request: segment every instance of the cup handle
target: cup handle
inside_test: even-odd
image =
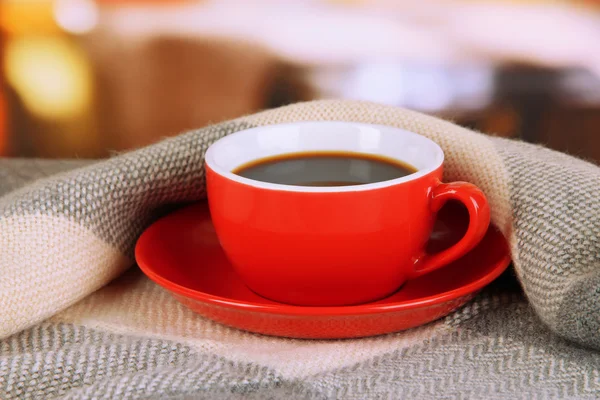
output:
[[[430,208],[436,214],[448,200],[456,200],[464,204],[468,211],[469,215],[469,226],[464,236],[455,244],[449,248],[440,252],[433,254],[425,254],[415,260],[414,267],[414,271],[411,278],[415,278],[433,271],[452,262],[466,254],[476,246],[482,239],[486,233],[490,222],[490,209],[486,198],[484,194],[479,188],[472,184],[465,182],[455,182],[451,183],[441,183],[432,190]]]

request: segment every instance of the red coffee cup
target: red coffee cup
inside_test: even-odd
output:
[[[398,290],[406,280],[415,278],[444,266],[466,254],[482,239],[489,225],[490,215],[488,203],[482,191],[473,185],[465,182],[441,183],[444,153],[436,143],[421,135],[392,127],[345,122],[301,122],[253,128],[228,135],[210,146],[205,157],[209,206],[216,233],[224,250],[237,272],[249,288],[265,298],[288,304],[307,306],[334,306],[360,304],[382,298]],[[378,155],[414,166],[418,172],[395,179],[362,185],[323,187],[283,185],[248,179],[233,173],[237,168],[250,162],[279,155],[318,151],[347,152]],[[429,254],[425,250],[438,211],[448,200],[458,200],[468,209],[470,220],[465,236],[457,243],[441,253]]]

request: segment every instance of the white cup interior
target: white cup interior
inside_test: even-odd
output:
[[[355,123],[326,121],[327,122],[304,122],[272,125],[244,130],[229,135],[215,142],[208,150],[205,156],[206,163],[213,171],[232,180],[245,184],[269,189],[312,192],[332,192],[368,190],[417,179],[437,169],[443,163],[444,157],[442,149],[434,142],[424,136],[404,130],[387,126]],[[236,168],[256,160],[284,154],[320,151],[335,151],[372,154],[394,159],[415,167],[417,172],[400,178],[368,184],[352,186],[318,187],[298,186],[276,184],[248,179],[232,173]]]

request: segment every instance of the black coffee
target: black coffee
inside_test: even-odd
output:
[[[414,173],[417,169],[405,163],[382,156],[358,153],[340,152],[308,152],[306,153],[294,153],[265,158],[253,161],[239,167],[232,172],[240,176],[251,179],[270,183],[301,186],[343,186],[369,184],[398,178]]]

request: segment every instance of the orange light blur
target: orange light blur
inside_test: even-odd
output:
[[[23,0],[5,0],[0,3],[0,24],[6,35],[10,36],[15,35],[32,33],[37,34],[57,33],[60,29],[56,24],[54,20],[53,9],[53,3],[48,0],[22,1]]]

